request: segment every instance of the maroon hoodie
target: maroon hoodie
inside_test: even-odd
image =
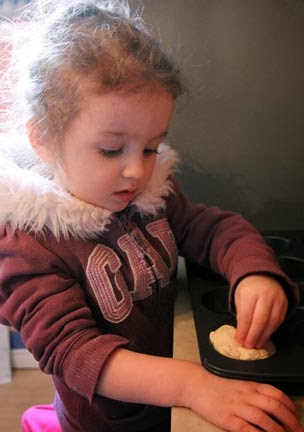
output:
[[[121,346],[137,352],[168,357],[172,356],[174,285],[178,255],[219,272],[230,282],[232,299],[235,286],[242,277],[252,273],[268,273],[280,279],[292,302],[296,301],[296,288],[280,270],[271,251],[265,244],[259,233],[239,215],[212,207],[191,204],[180,190],[177,182],[170,177],[176,161],[176,154],[168,146],[162,146],[154,172],[147,188],[125,211],[115,214],[94,207],[74,198],[61,189],[49,175],[38,174],[10,159],[0,158],[0,193],[3,198],[0,215],[0,323],[12,326],[21,333],[23,340],[43,371],[53,376],[56,389],[56,408],[63,432],[110,432],[169,431],[169,409],[117,401],[96,395],[95,390],[105,362],[114,350]]]

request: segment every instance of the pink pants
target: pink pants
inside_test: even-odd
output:
[[[30,408],[25,411],[22,417],[22,432],[62,432],[55,412],[53,403],[48,405],[42,405],[34,406]]]

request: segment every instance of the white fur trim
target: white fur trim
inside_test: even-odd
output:
[[[177,153],[173,149],[163,143],[159,148],[160,153],[157,159],[152,177],[143,194],[139,195],[134,202],[141,214],[150,214],[155,215],[158,209],[166,207],[164,199],[172,190],[169,178],[176,170],[179,163],[179,158]]]
[[[2,152],[0,156],[0,224],[9,223],[14,230],[18,229],[37,234],[41,234],[49,229],[57,239],[61,236],[86,239],[95,237],[105,230],[110,218],[111,212],[105,209],[93,206],[76,198],[58,186],[54,179],[40,173],[35,168],[21,167],[13,159]],[[141,214],[155,214],[157,209],[165,207],[164,197],[168,195],[171,189],[171,184],[168,178],[175,168],[178,161],[177,153],[168,146],[164,144],[160,146],[160,150],[152,177],[145,191],[133,202]]]

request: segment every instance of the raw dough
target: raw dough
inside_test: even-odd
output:
[[[264,347],[260,349],[250,349],[240,346],[236,341],[234,337],[236,330],[234,326],[228,325],[223,325],[216,330],[210,333],[210,340],[214,348],[218,352],[223,355],[234,359],[245,360],[257,360],[267,358],[275,353],[275,347],[271,341],[268,341]]]

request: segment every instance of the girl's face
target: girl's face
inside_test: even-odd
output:
[[[173,97],[163,89],[157,91],[134,93],[122,95],[114,92],[99,96],[91,96],[85,99],[78,114],[69,127],[61,144],[61,178],[69,192],[79,199],[114,212],[121,211],[139,194],[145,189],[153,171],[155,164],[158,146],[166,137],[173,110]]]

